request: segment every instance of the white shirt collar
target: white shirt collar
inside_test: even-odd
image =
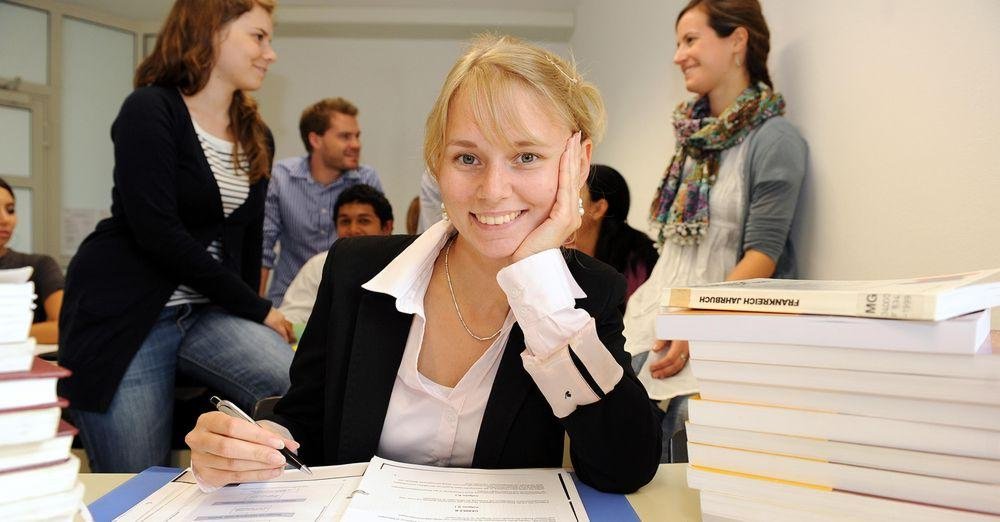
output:
[[[386,294],[396,298],[396,309],[403,313],[423,315],[423,299],[427,289],[435,260],[454,230],[450,222],[442,220],[429,228],[419,236],[381,271],[361,287],[367,290]]]
[[[403,313],[424,315],[423,301],[432,273],[434,262],[447,241],[454,234],[454,228],[450,222],[441,220],[429,228],[419,236],[381,271],[361,287],[367,290],[382,293],[395,297],[397,310]],[[578,299],[587,296],[563,264],[572,297]]]

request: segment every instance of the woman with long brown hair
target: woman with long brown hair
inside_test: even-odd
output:
[[[60,383],[60,394],[68,398],[94,472],[133,472],[168,462],[175,376],[180,373],[208,386],[247,408],[263,397],[284,393],[288,386],[288,368],[292,358],[290,325],[270,302],[257,296],[264,200],[273,147],[255,104],[246,92],[258,89],[276,55],[271,46],[273,0],[177,0],[166,20],[152,54],[136,69],[135,90],[125,101],[112,127],[115,157],[112,216],[99,223],[70,262],[60,323],[60,363],[74,374]]]
[[[638,370],[653,400],[669,400],[663,424],[664,440],[669,440],[685,415],[686,395],[697,392],[697,384],[688,365],[688,341],[655,339],[654,322],[663,288],[762,277],[794,277],[796,264],[790,232],[807,163],[807,146],[797,130],[784,118],[785,100],[774,88],[767,65],[771,37],[758,0],[691,0],[679,13],[675,26],[677,44],[673,60],[684,76],[685,88],[696,96],[678,105],[672,117],[677,144],[652,206],[651,219],[658,229],[662,251],[649,279],[631,296],[625,316],[626,349],[637,356],[632,360],[637,366],[650,361]],[[665,445],[662,459],[668,459]]]

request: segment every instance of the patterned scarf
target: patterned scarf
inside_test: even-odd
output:
[[[674,111],[673,121],[677,143],[676,151],[660,185],[651,216],[654,225],[659,227],[658,244],[663,245],[668,237],[671,242],[682,245],[698,244],[707,233],[709,222],[709,193],[717,177],[721,152],[742,142],[752,130],[770,118],[784,113],[785,104],[782,96],[761,83],[745,90],[717,118],[710,116],[708,98],[702,97],[681,103]],[[684,163],[689,156],[694,160],[693,168],[684,175]]]

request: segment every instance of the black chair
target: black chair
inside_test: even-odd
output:
[[[251,417],[256,420],[263,418],[271,414],[276,404],[283,396],[272,396],[259,400],[255,405]]]

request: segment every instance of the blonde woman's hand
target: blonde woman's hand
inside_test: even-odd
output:
[[[663,379],[674,375],[681,371],[687,363],[689,355],[689,346],[688,341],[684,340],[665,341],[659,340],[654,343],[650,357],[661,352],[666,348],[666,353],[658,360],[650,364],[650,371],[653,377],[659,379]]]
[[[269,480],[281,475],[287,460],[278,450],[284,446],[296,453],[300,445],[296,441],[282,437],[256,424],[232,417],[220,412],[209,412],[200,416],[194,429],[186,435],[185,441],[191,450],[191,465],[200,482],[207,486],[216,487],[234,483]]]
[[[579,192],[586,180],[590,165],[589,154],[591,143],[589,139],[581,141],[581,133],[577,132],[568,139],[560,160],[556,198],[548,217],[524,239],[513,255],[513,263],[548,249],[561,247],[581,225],[581,217],[578,212]]]

